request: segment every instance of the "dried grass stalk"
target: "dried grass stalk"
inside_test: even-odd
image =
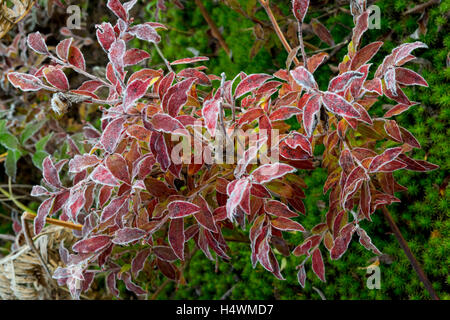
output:
[[[36,0],[0,0],[0,38],[2,38],[11,28],[26,16],[33,6]]]

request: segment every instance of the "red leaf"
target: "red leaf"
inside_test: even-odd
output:
[[[372,242],[371,238],[368,236],[365,230],[361,228],[357,228],[357,233],[359,236],[359,240],[360,244],[364,246],[366,249],[371,251],[375,254],[380,255],[381,253]]]
[[[86,66],[84,57],[80,50],[76,47],[75,46],[71,46],[69,50],[68,62],[72,65],[84,71],[86,70]]]
[[[369,16],[368,11],[365,11],[365,12],[358,16],[355,27],[353,28],[352,43],[354,48],[357,49],[359,46],[361,37],[368,29],[368,20]]]
[[[363,73],[355,71],[349,71],[335,77],[330,81],[329,85],[328,90],[332,92],[338,92],[345,91],[355,79],[361,78],[365,75]]]
[[[299,283],[303,288],[305,287],[306,275],[305,268],[303,264],[298,266],[298,271],[297,278]]]
[[[300,66],[290,71],[290,73],[293,78],[297,83],[299,85],[308,90],[315,89],[319,88],[318,87],[313,75],[305,68],[302,66]]]
[[[283,217],[278,217],[272,220],[271,221],[271,226],[279,230],[288,231],[301,231],[301,232],[305,231],[304,227],[300,224],[287,218]]]
[[[134,104],[134,102],[143,97],[147,91],[150,84],[150,81],[144,81],[137,79],[127,85],[123,106],[126,111]]]
[[[274,164],[266,164],[260,167],[253,171],[251,175],[256,182],[262,184],[273,180],[281,177],[288,173],[296,171],[296,168],[286,164],[276,163]]]
[[[52,208],[54,202],[54,198],[52,197],[47,199],[42,202],[38,209],[36,218],[34,220],[34,231],[35,235],[38,235],[42,230],[45,224],[47,216],[49,215],[50,211]]]
[[[390,148],[386,150],[380,155],[374,157],[370,164],[369,169],[370,172],[376,172],[382,166],[393,160],[402,153],[402,149],[401,147],[398,147],[394,148]]]
[[[175,254],[171,247],[165,246],[157,246],[153,247],[153,253],[160,259],[164,261],[171,262],[173,262],[177,260],[178,258]]]
[[[174,134],[181,134],[189,137],[189,133],[183,125],[176,119],[166,114],[156,114],[152,117],[151,122],[155,130]]]
[[[415,148],[421,149],[421,146],[417,139],[406,129],[402,127],[400,127],[400,128],[402,139],[405,143]]]
[[[417,85],[427,87],[429,86],[423,77],[417,73],[411,70],[405,68],[397,67],[395,70],[395,77],[397,82],[406,85]]]
[[[73,245],[72,249],[80,254],[92,253],[96,253],[100,251],[106,247],[111,243],[111,240],[109,236],[99,235],[89,238],[90,239],[81,240],[77,242]]]
[[[137,228],[133,228],[125,227],[127,228],[120,229],[115,232],[115,236],[112,241],[113,243],[121,245],[125,245],[140,239],[144,238],[147,234],[147,232],[143,230]]]
[[[61,60],[66,61],[68,60],[70,47],[71,47],[73,40],[74,39],[71,38],[63,40],[57,45],[56,50],[57,55]]]
[[[116,178],[128,184],[131,184],[131,178],[128,169],[127,161],[123,158],[123,156],[119,154],[112,154],[106,158],[106,165],[109,170],[114,176]]]
[[[264,208],[266,212],[272,215],[279,217],[290,218],[299,216],[298,215],[298,214],[290,210],[287,205],[275,200],[270,200],[265,203]]]
[[[311,24],[313,31],[320,39],[321,40],[326,43],[330,46],[334,46],[334,41],[330,32],[322,23],[316,19],[311,19]]]
[[[124,282],[127,289],[131,291],[137,295],[143,295],[147,293],[147,292],[140,287],[135,284],[131,281],[131,275],[127,272],[122,274],[122,279]]]
[[[187,101],[189,92],[191,87],[196,79],[194,78],[190,78],[182,81],[169,88],[165,94],[162,100],[162,104],[163,110],[167,112],[170,116],[175,117],[177,116],[181,108]]]
[[[214,138],[217,125],[217,123],[218,115],[220,111],[220,106],[222,102],[222,98],[217,99],[207,100],[204,104],[202,110],[202,114],[205,121],[205,124],[208,131],[211,136]]]
[[[309,98],[304,108],[303,115],[303,125],[306,133],[309,138],[312,134],[318,121],[318,114],[320,110],[321,102],[321,96],[319,95],[314,95]]]
[[[193,214],[201,210],[202,209],[198,206],[189,202],[183,201],[174,201],[170,203],[169,203],[168,207],[170,218],[174,219],[177,218],[182,218]]]
[[[161,38],[153,27],[147,24],[141,24],[130,28],[130,34],[134,35],[139,39],[147,41],[154,43],[156,43],[160,42]]]
[[[98,41],[104,50],[108,53],[112,44],[116,41],[116,36],[114,30],[114,29],[110,23],[106,23],[104,22],[100,25],[96,25],[97,30],[96,33]]]
[[[197,62],[202,61],[208,61],[209,59],[208,57],[200,56],[199,57],[187,58],[177,60],[170,63],[171,65],[188,64]]]
[[[272,76],[265,74],[253,74],[246,77],[240,82],[236,88],[235,93],[235,99],[237,99],[247,93],[257,89],[267,80],[271,78],[272,78]]]
[[[307,63],[308,71],[311,71],[309,72],[314,73],[318,67],[322,64],[329,55],[327,53],[323,52],[316,54],[309,58],[308,57]]]
[[[184,244],[185,240],[184,229],[184,223],[183,218],[178,218],[180,219],[172,219],[170,223],[169,228],[168,237],[170,245],[176,255],[180,260],[184,260]]]
[[[154,152],[152,149],[153,154],[156,155],[156,161],[160,164],[161,168],[164,172],[168,169],[171,163],[171,158],[170,160],[169,152],[166,145],[163,134],[155,134],[155,131],[152,135],[150,143],[151,145],[153,141],[154,148]]]
[[[43,177],[46,183],[58,189],[62,187],[61,182],[59,178],[58,172],[53,163],[49,155],[44,160],[42,164],[43,170]]]
[[[300,146],[300,148],[306,152],[311,156],[312,156],[312,150],[310,141],[303,135],[297,132],[293,132],[285,141],[288,146],[294,149]]]
[[[303,21],[304,19],[309,6],[309,0],[294,0],[292,1],[293,9],[293,13],[297,20],[300,24],[304,22]]]
[[[120,210],[125,210],[124,206],[126,206],[127,211],[128,209],[128,197],[126,196],[120,196],[122,197],[114,198],[103,210],[103,211],[101,215],[101,221],[102,223],[116,216],[118,212],[122,211]],[[110,193],[111,189],[109,189]]]
[[[43,37],[39,32],[34,32],[36,33],[32,33],[27,36],[27,43],[29,47],[37,53],[46,55],[50,53],[49,52],[47,46]]]
[[[226,209],[228,218],[232,221],[234,221],[234,219],[235,213],[237,208],[241,202],[245,191],[248,187],[249,183],[248,179],[242,179],[233,181],[235,183],[230,183],[227,188],[227,192],[229,195],[229,197],[226,204]]]
[[[384,128],[387,134],[394,140],[398,142],[403,142],[401,134],[400,129],[395,120],[386,120],[384,126]]]
[[[128,21],[128,14],[127,12],[119,0],[108,0],[107,6],[116,16],[124,21]]]
[[[364,47],[358,51],[355,55],[352,60],[351,69],[354,70],[358,69],[361,66],[365,64],[372,59],[379,50],[383,43],[382,41],[378,41],[369,44]]]
[[[359,118],[360,116],[359,112],[353,107],[350,103],[340,96],[334,93],[329,92],[325,92],[322,97],[322,100],[325,106],[330,112],[343,116],[351,118]]]
[[[108,56],[110,61],[112,64],[115,70],[122,76],[122,75],[124,71],[124,57],[126,50],[126,45],[124,40],[120,39],[117,39],[111,46],[109,50]],[[126,102],[124,106],[127,106]]]
[[[244,113],[242,115],[237,122],[239,126],[240,125],[243,125],[251,122],[257,119],[264,114],[264,110],[259,107],[255,107],[248,110]]]
[[[369,220],[371,220],[370,217],[370,209],[371,197],[371,193],[369,183],[365,180],[361,189],[360,203],[360,207],[361,211],[365,217]]]
[[[102,165],[98,165],[91,174],[90,176],[93,181],[100,184],[112,186],[112,187],[120,185],[118,181],[116,179],[108,169]]]
[[[355,229],[354,228],[353,224],[349,223],[342,229],[339,236],[335,239],[333,248],[332,249],[330,253],[331,259],[335,260],[339,259],[346,251],[350,242]]]
[[[123,60],[124,66],[130,66],[135,65],[149,58],[150,58],[150,54],[146,51],[134,48],[130,49],[125,52]]]
[[[101,161],[97,156],[88,154],[83,154],[85,155],[75,155],[75,157],[69,161],[69,172],[76,173],[82,172],[84,170],[97,164]]]
[[[69,83],[67,78],[63,71],[61,69],[51,66],[44,69],[43,72],[45,78],[50,84],[59,89],[64,91],[68,91],[69,89]]]
[[[325,282],[325,269],[324,264],[321,253],[319,249],[317,249],[313,251],[312,256],[312,268],[314,272],[318,277],[321,281]]]
[[[140,125],[135,125],[137,124],[127,127],[126,132],[128,135],[135,138],[139,141],[149,142],[150,137],[151,135],[151,131]]]
[[[100,141],[103,146],[108,153],[113,153],[118,143],[118,141],[122,133],[123,126],[126,120],[125,118],[121,117],[119,117],[110,122],[106,127],[101,137]]]
[[[289,106],[285,106],[279,108],[271,113],[269,117],[270,120],[273,121],[285,120],[290,119],[293,115],[300,114],[301,112],[300,108]]]
[[[393,50],[392,53],[394,55],[395,59],[394,64],[396,65],[404,59],[409,56],[412,51],[418,48],[428,48],[428,46],[421,42],[417,41],[413,43],[406,43],[401,45]]]
[[[390,110],[382,117],[387,118],[398,115],[409,109],[412,105],[398,104],[390,109]]]
[[[84,81],[83,84],[76,90],[81,91],[87,91],[93,93],[99,89],[100,87],[104,86],[103,82],[95,80]]]
[[[184,69],[178,73],[178,77],[185,78],[196,78],[196,80],[197,84],[205,86],[211,86],[211,81],[206,74],[194,68],[187,68],[185,69]]]
[[[43,88],[43,84],[40,79],[32,75],[22,73],[14,72],[10,72],[12,73],[8,73],[8,79],[15,88],[19,88],[23,91],[37,91]]]

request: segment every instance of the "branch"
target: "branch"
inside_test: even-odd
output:
[[[268,16],[271,21],[276,33],[278,37],[282,43],[288,54],[292,51],[292,49],[283,34],[277,22],[269,5],[269,4],[268,0],[258,0],[265,10]],[[300,65],[300,61],[295,57],[294,58],[294,62],[296,66]]]
[[[423,4],[418,5],[406,11],[402,14],[403,16],[422,11],[428,7],[434,5],[434,4],[438,4],[442,1],[440,0],[431,0]]]

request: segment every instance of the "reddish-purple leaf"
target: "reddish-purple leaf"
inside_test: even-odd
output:
[[[57,55],[61,60],[66,61],[68,60],[70,48],[72,44],[73,40],[73,38],[71,38],[63,40],[57,45],[56,50]]]
[[[29,47],[37,53],[46,55],[50,53],[49,52],[47,46],[43,37],[39,32],[34,32],[36,33],[32,33],[27,36],[27,43]]]
[[[45,78],[50,84],[59,89],[64,91],[68,91],[69,89],[69,83],[67,78],[63,71],[61,69],[51,66],[44,69],[43,72]]]
[[[287,205],[275,200],[270,200],[264,204],[264,208],[266,212],[272,215],[279,217],[290,218],[299,216],[298,215],[298,214],[290,210]]]
[[[342,97],[334,93],[329,92],[325,92],[322,97],[323,105],[331,112],[343,116],[350,118],[359,118],[360,116],[359,112],[346,100]]]
[[[47,199],[42,202],[38,209],[36,218],[34,220],[34,231],[35,235],[38,235],[42,230],[45,224],[46,219],[49,214],[54,202],[54,198],[52,197]]]
[[[295,115],[299,114],[302,112],[299,108],[290,106],[284,106],[277,109],[273,112],[270,114],[269,119],[272,121],[286,120],[290,118]]]
[[[116,178],[128,184],[131,184],[131,179],[130,174],[128,168],[127,162],[123,156],[119,154],[116,153],[111,155],[106,158],[106,165],[109,170],[114,176]]]
[[[211,86],[211,81],[206,74],[194,68],[187,68],[185,69],[184,69],[178,73],[178,77],[185,78],[196,78],[196,80],[197,84],[205,86]]]
[[[128,14],[124,7],[119,0],[108,0],[107,6],[116,16],[124,21],[127,21],[128,19]]]
[[[398,95],[397,90],[397,84],[396,77],[396,73],[394,68],[391,68],[387,70],[384,76],[384,79],[386,84],[386,88],[391,92],[392,92],[393,97]]]
[[[332,92],[338,92],[345,91],[352,82],[353,81],[364,76],[364,74],[360,72],[354,71],[349,71],[335,77],[330,81],[329,85],[328,90]]]
[[[109,50],[108,56],[111,63],[115,70],[122,76],[122,75],[124,71],[124,57],[126,50],[126,44],[124,40],[120,39],[114,42],[111,46]]]
[[[19,88],[23,91],[37,91],[43,88],[43,84],[40,79],[32,75],[16,72],[10,72],[12,73],[8,73],[8,79],[15,88]]]
[[[89,81],[82,82],[84,83],[76,90],[81,91],[87,91],[93,93],[99,89],[100,87],[104,86],[104,83],[100,81],[96,80],[89,80]]]
[[[80,254],[92,253],[96,253],[99,252],[111,243],[111,240],[109,236],[102,235],[98,235],[87,239],[81,240],[75,243],[72,248],[74,251]]]
[[[255,107],[248,110],[244,113],[242,115],[237,122],[241,126],[245,124],[250,123],[257,119],[264,114],[264,110],[259,107]]]
[[[421,146],[418,140],[406,129],[402,127],[400,127],[401,135],[402,137],[402,141],[411,146],[419,149],[421,148]]]
[[[187,58],[180,59],[172,62],[170,64],[172,65],[187,64],[203,61],[208,61],[209,59],[208,57],[200,56],[199,57]]]
[[[412,105],[398,104],[390,109],[383,117],[384,118],[390,118],[390,117],[398,115],[408,110],[411,106]]]
[[[101,215],[101,222],[104,222],[108,220],[113,217],[115,217],[118,212],[125,209],[125,208],[122,207],[126,206],[126,209],[128,209],[128,197],[124,196],[114,198],[104,209]],[[112,190],[110,189],[106,189],[110,192]]]
[[[236,88],[235,93],[235,99],[237,99],[247,93],[257,89],[266,81],[271,78],[272,78],[272,76],[265,74],[253,74],[246,77],[240,82]]]
[[[143,97],[147,91],[150,84],[150,81],[143,81],[138,79],[128,84],[125,93],[124,103],[123,106],[125,110],[127,110],[139,99]]]
[[[364,12],[358,16],[355,27],[353,28],[352,39],[352,43],[354,48],[357,49],[359,46],[361,37],[368,29],[368,23],[369,13],[370,12],[366,11]]]
[[[384,126],[384,128],[387,134],[394,140],[398,142],[403,142],[400,129],[395,120],[386,120]]]
[[[146,51],[135,48],[126,51],[124,55],[123,62],[125,67],[135,65],[149,58],[150,58],[150,54]]]
[[[118,143],[118,141],[122,133],[123,126],[126,120],[124,117],[119,117],[110,122],[106,127],[101,137],[100,141],[103,146],[108,153],[113,153]]]
[[[172,219],[170,222],[168,236],[169,242],[171,247],[176,255],[180,260],[184,260],[184,245],[185,241],[184,228],[184,220],[183,218],[180,218],[176,219]]]
[[[177,218],[182,218],[193,214],[201,210],[202,209],[198,206],[189,202],[183,201],[179,200],[181,201],[174,201],[170,203],[169,203],[168,207],[170,218],[174,219]]]
[[[370,220],[370,213],[371,193],[369,183],[370,182],[365,181],[362,186],[361,188],[360,203],[360,207],[361,211],[365,217],[369,220]]]
[[[90,176],[93,181],[97,183],[114,187],[114,186],[118,186],[120,185],[116,178],[113,175],[107,168],[102,165],[98,165],[91,174]]]
[[[309,0],[293,0],[292,3],[293,9],[293,13],[299,23],[302,24],[309,6]]]
[[[371,251],[375,254],[380,255],[381,253],[372,242],[371,238],[368,236],[365,230],[361,228],[357,228],[357,233],[359,236],[359,240],[360,244],[364,246],[366,249]]]
[[[214,138],[217,125],[217,121],[220,110],[220,106],[222,102],[222,98],[218,98],[220,99],[212,99],[205,102],[204,103],[202,110],[202,114],[205,121],[205,124],[208,131],[211,136]]]
[[[262,184],[273,180],[281,177],[288,173],[296,171],[295,168],[287,164],[276,163],[274,164],[266,164],[260,167],[253,171],[251,175],[255,182]]]
[[[393,160],[402,153],[402,149],[401,147],[398,147],[394,148],[390,148],[386,150],[380,155],[374,157],[370,164],[369,169],[370,172],[375,172],[382,166]]]
[[[288,231],[299,231],[303,232],[305,231],[304,227],[300,224],[287,218],[283,217],[278,217],[272,220],[271,221],[271,226],[279,230]]]
[[[69,172],[76,173],[82,172],[84,170],[97,164],[102,160],[97,157],[98,156],[87,154],[83,154],[85,155],[75,155],[75,157],[69,161]]]
[[[300,146],[300,148],[306,152],[310,155],[312,155],[312,151],[311,144],[307,137],[297,132],[293,132],[285,141],[288,146],[294,149]]]
[[[115,236],[112,241],[113,243],[121,245],[125,245],[140,239],[144,238],[147,234],[147,232],[143,230],[137,228],[133,228],[125,227],[127,228],[120,229],[115,232]]]
[[[98,41],[104,50],[108,53],[112,44],[116,41],[116,36],[114,30],[114,29],[110,23],[106,23],[104,22],[100,25],[96,25],[97,30],[96,33]]]
[[[241,202],[245,191],[248,187],[249,183],[248,179],[241,179],[239,180],[234,180],[237,182],[233,183],[230,183],[227,188],[227,192],[229,195],[226,205],[227,217],[232,221],[234,221],[235,213],[237,208]]]
[[[186,129],[181,123],[181,122],[174,118],[166,114],[163,114],[160,113],[156,114],[152,117],[151,122],[155,130],[173,134],[179,134],[187,136],[189,136],[189,132]]]
[[[107,276],[106,280],[107,286],[111,294],[112,294],[117,297],[119,297],[119,292],[116,286],[116,273],[114,272],[110,272]]]
[[[418,48],[428,48],[428,46],[421,42],[417,41],[413,43],[406,43],[401,45],[393,50],[392,53],[394,55],[395,59],[394,64],[397,65],[403,60],[410,55],[410,53],[414,50]]]
[[[300,66],[290,71],[290,73],[293,78],[297,83],[299,85],[308,90],[315,89],[319,88],[313,76],[305,67],[301,66]]]
[[[321,40],[326,43],[330,46],[334,46],[334,41],[330,32],[322,23],[316,19],[311,19],[311,24],[313,31],[320,39]]]
[[[71,46],[69,50],[68,62],[72,65],[84,71],[86,70],[86,66],[84,57],[80,50],[76,47],[75,46]]]
[[[298,266],[298,271],[297,278],[300,285],[304,288],[305,286],[306,277],[306,273],[304,265],[303,264]]]
[[[320,110],[321,102],[321,96],[319,95],[312,95],[306,103],[304,108],[303,115],[303,125],[306,133],[309,138],[312,134],[318,121],[318,114]]]
[[[133,35],[137,37],[139,39],[147,41],[154,43],[156,43],[160,42],[161,38],[153,27],[148,24],[139,24],[139,25],[132,27],[129,32]]]
[[[171,247],[165,246],[157,246],[153,247],[153,253],[160,259],[164,261],[171,262],[173,262],[177,260],[178,258],[175,254]]]
[[[416,85],[428,87],[427,83],[423,77],[417,73],[411,70],[405,68],[399,67],[398,66],[395,70],[395,77],[397,82],[406,85]]]
[[[153,154],[156,155],[156,161],[160,164],[161,168],[164,172],[168,169],[171,163],[171,161],[165,140],[163,134],[155,134],[155,131],[152,135],[150,143],[151,145],[153,141],[154,148],[154,152],[152,149]]]
[[[58,189],[62,187],[61,182],[59,178],[58,172],[53,163],[50,157],[51,156],[47,156],[44,160],[42,164],[43,170],[43,177],[46,183],[53,187],[57,188]]]
[[[314,73],[318,67],[322,64],[329,55],[327,53],[323,52],[316,54],[309,58],[308,57],[307,63],[308,71],[311,71],[309,72]]]
[[[323,259],[321,253],[319,249],[315,249],[312,254],[312,268],[314,272],[318,277],[321,281],[325,282],[325,269]]]
[[[196,80],[195,78],[188,78],[174,85],[168,89],[164,96],[162,100],[162,104],[163,110],[167,112],[170,116],[175,117],[177,116],[180,110],[184,105],[187,101],[188,97],[191,87]]]
[[[351,240],[353,234],[355,230],[353,223],[349,223],[341,230],[339,236],[335,239],[333,248],[332,249],[330,253],[330,255],[331,259],[336,260],[340,258],[346,251]]]
[[[351,69],[354,70],[358,69],[361,66],[365,64],[373,58],[383,44],[383,42],[382,41],[378,41],[369,44],[361,49],[357,51],[355,55],[352,60]]]
[[[140,287],[135,284],[131,281],[131,275],[127,272],[122,274],[122,279],[124,282],[127,289],[131,291],[137,295],[143,295],[147,293],[147,292]]]

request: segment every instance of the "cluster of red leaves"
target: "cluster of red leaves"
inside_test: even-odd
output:
[[[177,261],[187,258],[187,242],[191,240],[211,260],[215,259],[212,252],[224,259],[230,259],[222,230],[250,225],[251,260],[254,267],[259,263],[278,278],[283,279],[272,245],[285,255],[290,255],[289,247],[283,238],[283,232],[306,231],[304,227],[292,219],[306,213],[303,202],[305,183],[295,172],[299,169],[314,169],[314,147],[318,144],[325,145],[322,165],[329,171],[323,192],[329,192],[329,209],[323,222],[314,227],[304,241],[294,249],[293,255],[306,257],[298,267],[298,281],[304,287],[306,277],[305,262],[311,258],[313,272],[325,282],[325,272],[320,243],[328,250],[332,259],[338,259],[345,253],[355,231],[363,247],[380,254],[358,222],[369,220],[377,208],[399,201],[393,194],[406,189],[395,182],[392,172],[401,169],[420,171],[434,170],[436,166],[425,161],[412,159],[405,154],[420,146],[412,134],[389,118],[408,110],[415,103],[408,100],[401,88],[408,85],[428,85],[420,75],[401,66],[412,59],[412,50],[426,46],[420,42],[405,44],[393,50],[376,72],[374,79],[368,79],[370,60],[383,44],[377,41],[359,49],[361,37],[368,28],[368,13],[363,11],[357,17],[349,52],[339,66],[339,75],[330,80],[327,91],[320,90],[313,73],[327,59],[323,52],[310,57],[305,65],[291,70],[280,70],[273,75],[241,73],[233,80],[206,74],[203,66],[186,68],[177,73],[144,68],[131,74],[129,68],[151,57],[145,50],[127,49],[127,43],[134,38],[156,43],[161,39],[155,29],[165,27],[157,23],[133,24],[128,12],[136,1],[121,4],[118,0],[108,0],[108,6],[119,19],[115,25],[105,22],[97,26],[97,40],[109,58],[105,80],[88,74],[82,52],[68,39],[60,42],[56,49],[56,57],[49,49],[39,32],[28,36],[28,46],[51,61],[31,74],[9,73],[8,78],[13,85],[25,91],[47,90],[58,97],[82,96],[86,103],[100,104],[103,113],[100,131],[89,125],[84,128],[86,154],[80,151],[69,161],[54,162],[49,156],[43,163],[44,186],[35,186],[32,195],[48,197],[39,208],[34,233],[40,233],[48,215],[84,225],[82,231],[76,233],[81,239],[72,246],[72,255],[62,246],[60,252],[66,267],[57,269],[54,276],[61,285],[67,285],[75,298],[90,287],[96,272],[106,272],[107,287],[117,296],[116,280],[122,280],[128,289],[139,295],[147,292],[134,283],[146,264],[160,270],[163,275],[175,281],[182,279]],[[234,165],[197,163],[175,164],[170,156],[175,144],[170,138],[171,133],[190,135],[199,121],[203,125],[202,131],[214,136],[221,128],[221,120],[233,129],[255,128],[280,131],[280,145],[268,147],[279,148],[280,162],[262,165],[241,161]],[[399,103],[380,118],[372,118],[367,110],[383,95]],[[89,78],[79,88],[72,89],[65,72],[67,67]],[[293,1],[293,14],[302,24],[310,1]],[[122,268],[117,262],[125,252],[133,252],[129,268]],[[60,172],[67,162],[71,186],[64,186],[60,179]],[[174,61],[170,65],[191,64],[203,61],[208,58],[198,57]],[[284,121],[295,116],[302,125],[301,130],[293,131]],[[255,147],[245,146],[248,158],[256,157]],[[383,148],[386,141],[393,141],[398,147]],[[234,111],[228,116],[223,110],[227,106]],[[129,245],[129,251],[114,250]],[[211,84],[221,81],[216,91]],[[99,266],[96,271],[88,268],[93,265]]]

